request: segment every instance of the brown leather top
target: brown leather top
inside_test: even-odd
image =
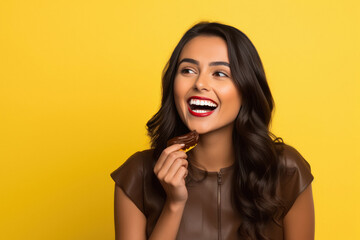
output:
[[[203,181],[190,183],[187,187],[188,189],[188,198],[178,232],[177,240],[201,239],[212,240],[222,239],[227,240],[238,239],[236,233],[241,221],[241,216],[238,215],[231,201],[232,177],[234,173],[234,166],[221,169],[219,172],[208,172],[207,177]],[[144,214],[147,219],[146,233],[148,238],[151,235],[166,199],[166,195],[162,187],[153,171],[155,161],[152,156],[153,150],[145,150],[134,154],[120,167],[110,174],[116,183]],[[304,158],[292,147],[285,145],[282,157],[280,158],[287,170],[285,175],[282,177],[277,190],[277,195],[285,204],[286,212],[290,209],[299,194],[312,182],[313,178],[310,170],[310,166]],[[283,228],[272,221],[266,228],[267,235],[270,239],[279,240],[283,239]],[[204,171],[193,167],[195,173],[203,174]]]

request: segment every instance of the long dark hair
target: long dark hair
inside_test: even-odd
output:
[[[274,103],[266,78],[261,60],[255,48],[246,35],[234,27],[214,22],[200,22],[186,32],[177,45],[163,71],[162,80],[162,100],[160,109],[147,123],[148,134],[151,138],[152,147],[154,151],[154,158],[157,159],[165,148],[167,140],[175,136],[187,133],[189,130],[180,119],[175,106],[173,88],[178,59],[183,48],[188,41],[200,35],[219,36],[227,42],[231,73],[235,84],[241,93],[242,97],[242,105],[235,122],[233,134],[233,141],[235,152],[235,167],[233,195],[236,207],[242,219],[242,223],[238,230],[239,236],[248,239],[268,239],[265,235],[265,226],[268,222],[273,220],[279,224],[274,216],[283,217],[277,210],[282,208],[282,202],[277,199],[275,194],[280,170],[280,165],[278,159],[279,151],[277,146],[283,144],[282,139],[276,137],[269,130]]]

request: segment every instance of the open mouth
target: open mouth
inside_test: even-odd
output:
[[[211,114],[217,107],[218,106],[217,103],[216,103],[210,99],[199,97],[192,97],[188,100],[188,104],[190,113],[196,116],[207,116]]]

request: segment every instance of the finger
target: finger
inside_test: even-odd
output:
[[[161,168],[161,169],[158,170],[157,174],[158,178],[162,179],[162,178],[166,176],[170,168],[174,163],[176,160],[177,159],[186,159],[187,157],[186,153],[181,151],[178,151],[170,153]]]
[[[174,182],[179,182],[184,181],[184,180],[188,173],[188,169],[182,166],[183,167],[180,167],[174,176],[173,179]]]
[[[154,171],[157,175],[158,172],[161,168],[170,153],[180,150],[183,146],[184,148],[184,144],[174,144],[164,149],[158,159],[154,167]]]
[[[177,158],[171,166],[168,171],[164,179],[166,181],[168,181],[172,179],[180,168],[183,167],[185,167],[187,170],[188,165],[188,161],[186,159],[178,158]]]

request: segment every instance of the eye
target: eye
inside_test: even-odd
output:
[[[185,68],[181,70],[181,73],[186,74],[196,73],[194,72],[196,71],[192,71],[194,70],[187,68]]]
[[[228,77],[228,75],[222,72],[218,71],[217,71],[213,74],[218,76],[221,77]]]

